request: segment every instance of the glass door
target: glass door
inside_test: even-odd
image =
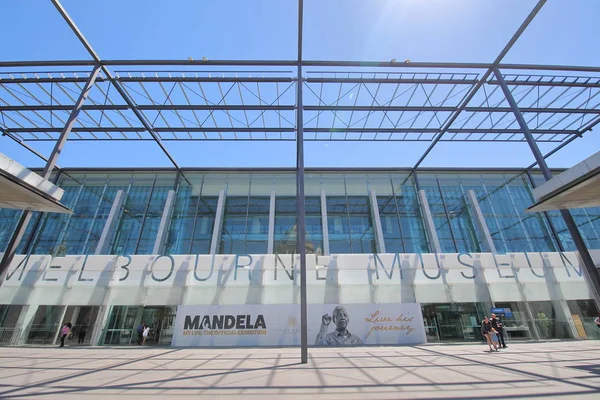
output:
[[[135,341],[136,329],[135,325],[138,314],[142,307],[134,306],[113,306],[111,310],[103,342],[106,345],[132,345]]]

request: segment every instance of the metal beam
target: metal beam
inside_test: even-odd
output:
[[[358,77],[354,78],[328,78],[306,78],[305,82],[310,84],[311,83],[361,83],[384,84],[459,84],[472,85],[478,82],[476,79],[462,79],[424,78],[396,78],[392,77],[388,78],[364,78]],[[435,76],[437,74],[433,73],[431,74]]]
[[[296,169],[297,191],[297,210],[298,214],[297,233],[298,240],[297,245],[297,252],[300,258],[300,299],[301,335],[301,364],[308,364],[307,297],[306,249],[305,203],[304,166],[303,98],[302,93],[304,84],[302,76],[303,17],[303,0],[298,0],[298,36],[297,81],[297,94],[296,129],[297,129],[296,142],[296,158],[297,164]]]
[[[213,77],[199,76],[150,76],[146,77],[142,76],[124,76],[122,77],[115,77],[116,81],[129,83],[144,82],[193,82],[208,83],[212,82],[229,83],[290,83],[294,80],[290,77],[231,77],[217,76]],[[86,81],[85,77],[68,76],[64,77],[30,77],[8,78],[4,77],[0,78],[0,84],[17,84],[40,83],[82,83]],[[111,80],[107,78],[99,78],[96,82],[107,82]],[[156,73],[153,71],[144,71],[148,73]],[[193,70],[189,73],[195,73]],[[104,66],[104,63],[99,64]]]
[[[438,135],[413,167],[413,170],[419,167],[419,166],[433,149],[447,130],[449,129],[459,116],[462,111],[466,108],[470,101],[484,84],[492,73],[494,67],[497,67],[519,38],[547,1],[548,0],[539,0],[531,12],[511,38],[486,72],[479,80],[479,81],[463,99],[460,104],[457,110],[446,122],[442,127]]]
[[[458,107],[452,106],[361,106],[310,106],[304,106],[304,111],[369,111],[392,112],[396,111],[409,112],[453,112],[458,110]],[[563,113],[580,114],[600,114],[600,109],[566,108],[536,108],[521,108],[522,113],[546,113],[559,114]],[[513,111],[508,107],[465,107],[462,111],[469,112],[486,112],[509,113]],[[4,108],[0,106],[0,111]]]
[[[241,126],[230,128],[225,127],[221,128],[205,127],[164,127],[152,128],[156,132],[257,132],[261,133],[266,132],[280,133],[281,132],[295,132],[295,128],[250,128]],[[72,132],[144,132],[148,130],[144,127],[86,127],[84,128],[78,127],[72,129]],[[11,132],[16,133],[24,133],[29,132],[33,133],[44,132],[52,133],[61,131],[61,129],[52,127],[46,128],[19,128],[11,129]]]
[[[529,86],[540,87],[544,86],[555,87],[573,87],[596,88],[600,88],[600,82],[591,82],[587,83],[581,82],[561,82],[539,81],[524,81],[512,80],[507,83],[516,86]],[[499,85],[499,82],[496,80],[491,80],[486,83],[492,85]]]
[[[162,105],[137,105],[138,110],[205,110],[209,111],[218,110],[244,110],[251,111],[288,110],[290,111],[295,110],[295,105],[210,105],[166,104]],[[0,111],[4,112],[11,111],[17,112],[30,111],[67,111],[72,109],[74,105],[36,105],[14,106],[0,106]],[[96,105],[86,105],[80,108],[83,110],[114,111],[125,111],[131,108],[127,105],[114,105],[98,104]]]
[[[575,244],[580,257],[584,265],[585,274],[597,304],[600,303],[600,275],[580,233],[578,228],[569,210],[560,210],[562,216]],[[506,98],[521,129],[539,166],[546,181],[552,179],[552,173],[548,166],[544,157],[538,147],[521,112],[519,111],[518,105],[498,68],[494,68],[494,73]]]
[[[177,169],[180,169],[176,162],[162,143],[160,138],[153,130],[153,128],[142,113],[137,109],[135,104],[126,91],[122,87],[120,83],[115,79],[110,71],[106,66],[102,65],[101,60],[82,33],[68,14],[62,5],[59,0],[51,0],[55,7],[94,60],[100,65],[105,75],[111,82],[115,88],[123,98],[146,129],[154,139],[163,152]]]
[[[582,137],[583,133],[588,131],[592,131],[594,127],[600,123],[600,117],[599,117],[589,123],[584,127],[580,129],[579,134],[568,139],[563,142],[563,143],[544,155],[544,159],[548,158],[573,141],[578,138]],[[527,172],[537,165],[537,161],[527,167],[526,170]]]
[[[48,179],[60,155],[69,135],[72,130],[83,105],[95,83],[96,78],[100,72],[100,67],[96,66],[91,73],[77,100],[55,145],[43,172],[43,178]]]
[[[183,59],[179,60],[150,59],[138,59],[134,60],[102,60],[100,64],[104,66],[238,66],[242,67],[263,66],[295,66],[299,63],[294,60],[194,60]],[[305,67],[381,67],[402,69],[406,68],[415,69],[435,69],[439,68],[452,69],[488,69],[492,67],[492,63],[465,63],[443,62],[408,62],[354,61],[342,61],[304,60],[300,63]],[[0,68],[21,67],[78,67],[93,66],[99,64],[93,60],[70,60],[22,61],[17,60],[13,61],[0,61]],[[600,66],[565,65],[529,64],[521,64],[501,63],[497,67],[507,70],[526,70],[584,72],[600,72]]]
[[[7,137],[11,139],[26,149],[39,158],[47,163],[48,159],[36,150],[31,147],[15,136],[8,131],[0,127],[0,132],[2,132],[2,135]],[[60,169],[59,165],[54,164],[56,169]]]
[[[49,179],[51,175],[68,137],[77,119],[79,113],[83,104],[87,98],[91,89],[95,85],[95,80],[101,70],[97,65],[91,73],[74,106],[65,125],[61,130],[61,134],[56,141],[51,154],[46,163],[41,176],[45,179]],[[19,245],[24,235],[28,225],[32,217],[32,211],[24,211],[22,214],[4,254],[0,262],[0,277],[7,270],[15,255]]]
[[[221,104],[215,105],[187,104],[141,105],[135,106],[140,110],[182,110],[211,111],[215,110],[252,111],[290,111],[295,110],[295,105],[245,105]],[[459,109],[453,106],[332,106],[322,105],[318,106],[306,105],[302,108],[306,111],[358,111],[391,112],[453,112]],[[74,105],[18,105],[0,106],[0,111],[4,112],[45,111],[68,111],[73,109]],[[600,109],[568,108],[527,108],[521,108],[521,113],[574,114],[600,114]],[[125,111],[130,109],[129,105],[107,104],[82,105],[81,110],[114,111]],[[509,107],[464,107],[463,112],[488,112],[507,113],[513,112]],[[429,129],[438,133],[439,129]]]
[[[233,127],[158,127],[154,128],[154,132],[241,132],[274,133],[295,132],[295,128],[291,127],[281,128],[267,127],[263,128]],[[306,127],[303,132],[318,133],[418,133],[436,133],[440,130],[433,128],[363,128],[314,128]],[[72,129],[72,132],[144,132],[147,130],[143,127],[77,127]],[[472,129],[465,128],[461,129],[448,129],[446,133],[502,134],[513,135],[522,133],[520,129]],[[61,128],[47,127],[40,127],[36,128],[11,128],[10,132],[17,133],[56,133],[61,131]],[[560,134],[579,135],[581,132],[574,130],[561,130],[535,129],[530,131],[534,134]],[[56,140],[51,138],[38,140],[42,140]],[[26,139],[29,141],[37,139]]]

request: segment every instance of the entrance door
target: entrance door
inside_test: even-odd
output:
[[[72,334],[66,343],[84,345],[89,345],[93,332],[94,326],[99,310],[99,306],[68,306],[61,324],[61,327],[70,322],[72,325]]]
[[[137,331],[140,324],[146,324],[150,329],[150,334],[146,341],[146,345],[170,345],[173,332],[173,327],[176,311],[176,306],[157,307],[121,306],[113,306],[109,318],[103,342],[106,345],[136,345],[138,340],[138,335]]]
[[[429,340],[453,341],[460,340],[482,340],[479,321],[483,318],[485,307],[482,303],[442,303],[438,304],[423,304],[422,308],[425,325]]]
[[[146,341],[146,345],[166,345],[170,344],[172,339],[174,318],[176,313],[176,307],[144,307],[142,314],[142,323],[145,323],[150,329],[149,336]]]
[[[102,343],[106,345],[130,345],[134,343],[136,339],[135,330],[135,325],[138,314],[142,307],[135,306],[131,307],[127,306],[112,306],[106,329]]]

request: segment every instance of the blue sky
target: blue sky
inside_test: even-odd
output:
[[[460,62],[492,62],[537,1],[525,0],[486,1],[410,0],[305,0],[304,58],[314,60],[397,60]],[[174,1],[111,0],[97,1],[64,0],[63,4],[102,59],[181,59],[206,57],[210,59],[292,59],[296,57],[297,5],[295,1],[280,0]],[[504,60],[508,63],[561,64],[600,66],[600,52],[596,51],[600,28],[596,20],[600,12],[600,2],[592,0],[550,0]],[[48,0],[23,0],[1,4],[4,17],[0,39],[0,60],[19,60],[89,59],[88,55]],[[294,143],[170,142],[166,145],[182,166],[294,166]],[[338,143],[312,142],[306,144],[306,166],[368,166],[411,167],[428,145],[423,143]],[[60,166],[170,166],[168,161],[154,143],[69,143],[59,161]],[[490,144],[448,143],[436,147],[422,165],[434,167],[461,166],[526,166],[534,160],[526,144]],[[594,138],[597,132],[590,132],[549,159],[550,166],[567,167],[600,150],[600,140]],[[7,139],[0,137],[0,151],[28,166],[40,166],[40,161]],[[49,155],[52,143],[30,143],[41,152]],[[557,144],[540,146],[545,152]]]

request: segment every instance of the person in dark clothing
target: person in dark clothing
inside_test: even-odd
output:
[[[491,352],[495,350],[498,351],[496,344],[492,342],[491,334],[492,332],[492,326],[487,316],[485,316],[483,321],[481,323],[481,332],[485,339],[490,349],[490,353]]]
[[[142,344],[143,336],[143,332],[146,327],[146,326],[145,322],[143,322],[138,326],[137,331],[137,336],[138,334],[137,340],[137,344],[140,345]]]
[[[78,334],[78,344],[83,345],[85,339],[86,333],[86,327],[84,326],[80,328]]]
[[[490,320],[492,327],[492,328],[496,330],[499,342],[499,345],[503,348],[507,348],[506,344],[505,343],[503,329],[503,324],[501,319],[494,314],[491,314],[491,318]]]

